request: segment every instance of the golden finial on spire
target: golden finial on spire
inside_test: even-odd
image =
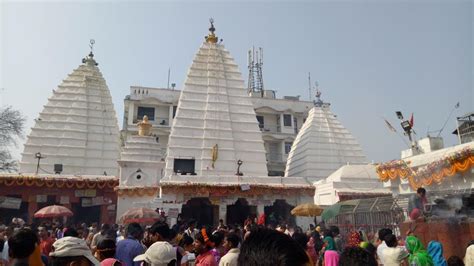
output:
[[[215,32],[215,28],[213,24],[214,21],[211,17],[210,19],[211,27],[209,29],[210,32],[209,32],[208,36],[205,37],[206,41],[206,42],[211,43],[217,43],[218,39],[214,32]]]
[[[148,120],[148,118],[145,114],[143,117],[143,120],[138,123],[137,125],[139,129],[138,131],[138,135],[141,136],[150,136],[151,134],[151,129],[152,125]]]

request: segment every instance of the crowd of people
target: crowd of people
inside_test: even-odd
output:
[[[301,228],[282,225],[273,228],[248,221],[242,226],[226,226],[221,219],[218,226],[214,228],[202,226],[198,229],[196,220],[191,220],[186,223],[181,222],[170,227],[165,221],[159,221],[150,226],[143,226],[137,223],[131,223],[124,226],[104,224],[100,226],[83,224],[62,227],[59,223],[43,223],[37,227],[18,224],[8,226],[0,225],[0,265],[22,266],[27,265],[38,266],[45,265],[58,266],[75,265],[136,266],[140,265],[163,266],[255,266],[259,265],[268,266],[280,265],[285,266],[344,266],[381,265],[390,266],[394,265],[443,266],[474,265],[474,241],[469,244],[463,259],[455,256],[446,259],[443,255],[443,248],[440,242],[430,241],[426,250],[421,241],[410,231],[405,237],[396,236],[389,228],[380,229],[375,235],[367,234],[360,230],[355,230],[343,238],[337,226],[312,226],[305,233]]]

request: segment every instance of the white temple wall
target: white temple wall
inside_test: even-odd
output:
[[[157,186],[160,179],[161,179],[161,175],[164,164],[163,162],[129,162],[119,161],[119,164],[123,167],[120,167],[120,186],[140,186],[144,187],[149,186]]]

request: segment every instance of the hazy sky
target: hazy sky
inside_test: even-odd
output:
[[[450,133],[455,129],[455,116],[474,111],[473,72],[473,5],[471,1],[411,1],[263,2],[258,3],[227,1],[221,3],[192,1],[182,2],[73,2],[1,2],[0,61],[0,103],[20,109],[28,119],[27,132],[58,84],[81,63],[81,59],[89,52],[89,39],[95,39],[95,55],[112,95],[121,128],[124,97],[128,94],[130,85],[165,87],[167,82],[167,71],[171,66],[171,80],[181,88],[192,59],[207,32],[209,16],[214,18],[218,36],[224,39],[224,44],[236,60],[246,80],[247,74],[247,50],[254,45],[264,48],[264,82],[267,89],[277,90],[278,96],[297,95],[308,98],[308,71],[319,84],[325,101],[331,102],[333,111],[358,140],[370,160],[383,161],[399,158],[400,150],[406,147],[400,138],[386,128],[382,117],[386,117],[396,128],[400,128],[394,112],[400,110],[407,116],[414,111],[415,127],[419,137],[425,136],[428,130],[440,129],[454,105],[459,101],[460,105],[442,133],[446,146],[454,145],[458,138]]]

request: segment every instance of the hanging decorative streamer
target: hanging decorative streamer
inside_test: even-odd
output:
[[[93,179],[80,177],[58,178],[53,176],[49,177],[40,176],[12,175],[0,175],[0,185],[11,186],[21,186],[34,187],[32,186],[41,187],[45,186],[48,188],[61,188],[65,187],[70,189],[73,188],[81,189],[86,187],[89,189],[93,189],[97,188],[102,189],[107,188],[111,189],[119,185],[119,178],[109,178],[106,180],[101,180],[101,178],[97,178]]]
[[[379,164],[376,168],[376,170],[380,180],[384,182],[398,178],[405,180],[408,179],[410,186],[415,190],[420,187],[425,186],[430,186],[433,182],[442,183],[444,178],[454,176],[455,174],[462,173],[474,167],[474,149],[467,148],[451,154],[433,162],[423,167],[409,167],[410,161],[398,160],[391,161],[383,164]]]

